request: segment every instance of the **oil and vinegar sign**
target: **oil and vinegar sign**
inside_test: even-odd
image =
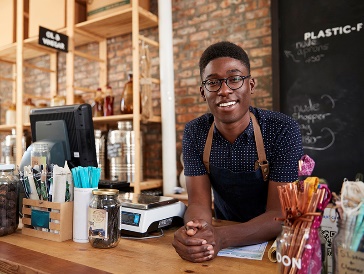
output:
[[[39,26],[39,44],[48,47],[61,51],[66,52],[68,52],[68,36],[48,29],[41,26]]]

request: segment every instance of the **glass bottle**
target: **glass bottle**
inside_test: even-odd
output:
[[[121,98],[120,108],[121,114],[132,114],[133,112],[133,75],[132,73],[128,73],[128,81],[125,85],[122,93]]]
[[[349,216],[345,214],[343,218],[338,220],[338,233],[334,236],[332,241],[333,251],[333,274],[337,274],[341,273],[339,267],[339,249],[350,249],[350,246],[352,242],[353,233],[355,228],[356,216]]]
[[[94,189],[92,192],[93,196],[89,205],[88,212],[89,241],[92,246],[98,248],[111,248],[117,246],[120,239],[119,220],[120,222],[120,202],[118,198],[119,190],[115,189]]]
[[[11,164],[1,164],[0,167],[0,236],[8,235],[16,231],[19,223],[19,203],[18,199],[19,195],[19,182],[18,178],[14,175],[14,171],[15,165]]]
[[[96,94],[94,102],[92,105],[93,115],[93,117],[100,117],[104,116],[104,100],[102,96],[102,89],[100,88],[98,88]]]
[[[105,94],[104,103],[104,116],[110,116],[114,114],[113,110],[114,106],[114,97],[112,93],[112,88],[109,86],[107,86]]]

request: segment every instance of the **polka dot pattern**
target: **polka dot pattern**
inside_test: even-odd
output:
[[[261,128],[266,154],[270,167],[269,179],[278,182],[291,182],[297,180],[298,176],[298,161],[303,154],[301,134],[297,122],[283,113],[260,109],[251,107],[250,109],[256,117]],[[215,127],[210,157],[210,164],[220,168],[228,169],[234,172],[249,171],[254,171],[254,162],[258,159],[256,148],[252,123],[251,121],[249,125],[245,130],[232,144],[225,139]],[[182,143],[184,162],[185,176],[197,176],[206,174],[207,172],[203,164],[202,156],[208,132],[214,118],[211,113],[207,113],[187,123],[185,127]]]

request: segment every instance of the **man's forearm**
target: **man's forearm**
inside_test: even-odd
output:
[[[268,241],[278,236],[281,231],[281,223],[273,219],[278,216],[279,216],[279,212],[274,211],[270,211],[263,214],[247,222],[234,225],[225,226],[221,227],[217,227],[218,236],[221,241],[221,248],[224,248],[232,246],[239,246],[255,244],[263,242]]]
[[[203,219],[210,224],[211,224],[212,220],[212,208],[204,207],[200,205],[196,204],[191,204],[193,205],[188,205],[187,209],[184,216],[184,222],[187,223],[187,222],[192,220],[193,219]]]

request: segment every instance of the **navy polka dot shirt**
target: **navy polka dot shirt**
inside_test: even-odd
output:
[[[265,150],[270,169],[269,180],[280,182],[292,182],[298,179],[298,162],[303,154],[302,141],[299,127],[296,121],[282,113],[250,107],[250,111],[252,111],[256,117],[261,128]],[[249,125],[241,135],[232,144],[221,136],[216,127],[214,133],[210,158],[210,164],[217,167],[229,169],[234,172],[249,171],[254,171],[254,163],[258,159],[254,136],[252,120]],[[211,113],[207,113],[193,120],[186,124],[182,142],[182,146],[184,165],[184,172],[186,176],[197,176],[206,174],[207,172],[202,160],[204,147],[209,129],[214,119]]]

